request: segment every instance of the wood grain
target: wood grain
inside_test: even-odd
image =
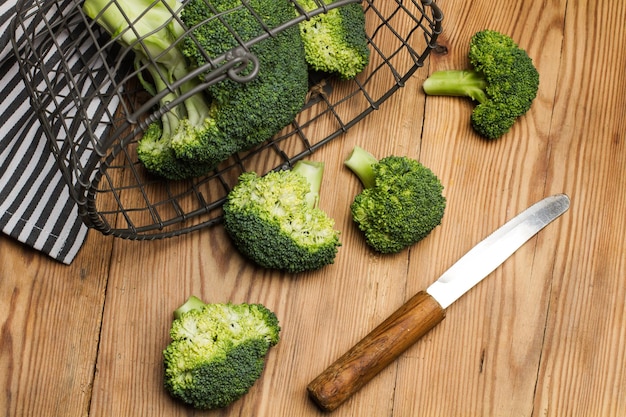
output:
[[[97,355],[108,274],[108,263],[113,242],[95,239],[91,236],[78,259],[70,266],[63,266],[13,241],[3,237],[0,241],[0,318],[0,362],[2,390],[0,394],[0,409],[5,416],[50,415],[87,415],[91,398],[96,356]]]
[[[309,399],[305,388],[311,380],[497,226],[543,196],[565,192],[573,202],[569,212],[539,234],[483,282],[447,309],[446,319],[332,413],[337,416],[626,416],[626,257],[626,196],[626,97],[626,2],[615,0],[601,2],[553,0],[533,2],[519,0],[442,2],[445,30],[439,40],[448,52],[434,54],[397,94],[346,135],[313,155],[327,164],[320,205],[334,217],[343,241],[335,264],[315,272],[295,276],[259,269],[242,259],[219,227],[161,241],[138,242],[109,238],[93,232],[71,267],[59,264],[5,237],[0,237],[0,382],[0,412],[7,416],[175,416],[200,415],[172,400],[163,390],[161,354],[167,343],[172,310],[193,293],[209,301],[262,302],[275,311],[282,325],[281,342],[270,351],[263,376],[245,397],[226,409],[201,415],[240,416],[327,416]],[[346,209],[361,185],[341,164],[356,143],[381,156],[392,153],[416,157],[442,178],[448,203],[443,222],[427,239],[398,254],[383,257],[368,250]],[[468,119],[473,104],[458,98],[425,97],[419,86],[430,71],[466,65],[466,44],[473,33],[487,27],[508,33],[530,53],[540,71],[540,94],[530,110],[501,141],[485,142],[472,132]]]

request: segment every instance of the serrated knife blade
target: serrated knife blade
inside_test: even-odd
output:
[[[570,203],[569,197],[564,194],[558,194],[543,199],[525,210],[502,226],[475,246],[447,270],[425,291],[420,291],[313,380],[307,387],[310,398],[323,410],[332,411],[344,402],[403,352],[444,319],[446,308],[492,272],[533,236],[568,210]]]

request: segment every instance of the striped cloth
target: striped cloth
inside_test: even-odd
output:
[[[3,233],[59,261],[67,264],[71,263],[83,245],[88,233],[88,229],[79,218],[76,205],[70,197],[68,188],[49,149],[48,144],[40,124],[29,103],[29,97],[18,71],[18,67],[11,46],[9,24],[15,12],[16,0],[0,0],[0,227]]]

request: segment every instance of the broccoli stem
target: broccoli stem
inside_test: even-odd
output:
[[[182,83],[179,90],[172,90],[171,85],[177,78],[187,75],[187,66],[182,71],[180,65],[175,68],[168,67],[168,65],[157,62],[152,62],[146,58],[139,60],[151,75],[153,85],[149,85],[149,83],[141,78],[141,81],[145,89],[155,95],[163,92],[167,92],[160,100],[160,105],[164,107],[186,94],[196,87],[199,83],[198,79],[192,78]],[[171,140],[172,136],[176,134],[181,120],[187,119],[192,126],[200,126],[211,116],[211,108],[203,92],[201,91],[187,97],[184,101],[163,114],[161,118],[162,126],[162,135],[160,139]]]
[[[176,0],[141,0],[113,3],[108,0],[86,0],[83,5],[83,9],[86,15],[95,20],[112,36],[117,37],[117,42],[131,48],[137,53],[145,57],[151,57],[173,69],[185,60],[180,61],[181,53],[173,46],[173,42],[184,34],[184,28],[173,17],[181,11],[182,3]]]
[[[311,190],[306,196],[307,205],[312,208],[316,207],[319,201],[322,180],[323,176],[324,164],[318,161],[313,161],[301,160],[296,163],[292,169],[292,172],[295,172],[306,178],[310,186]]]
[[[94,19],[113,36],[120,36],[116,39],[120,44],[132,48],[136,55],[138,63],[144,66],[151,74],[154,88],[140,78],[143,85],[153,95],[169,90],[160,101],[162,105],[166,105],[197,86],[198,80],[193,78],[183,83],[179,91],[171,90],[170,85],[188,76],[189,70],[186,59],[178,47],[176,43],[186,32],[175,16],[181,12],[182,3],[176,0],[140,0],[129,2],[111,4],[108,0],[86,0],[82,8],[87,15]],[[205,99],[203,93],[196,93],[185,100],[184,105],[163,116],[163,136],[168,138],[175,133],[180,119],[186,118],[194,125],[200,125],[210,115],[210,108]],[[132,28],[128,23],[132,21]]]
[[[371,188],[375,186],[375,176],[372,166],[378,163],[378,159],[373,155],[364,149],[356,145],[344,163],[351,171],[355,173],[362,183],[365,188]]]
[[[487,82],[482,74],[477,71],[471,70],[443,70],[432,73],[423,83],[423,90],[428,95],[467,97],[480,103],[488,102],[488,97],[485,92]]]
[[[207,98],[202,91],[200,91],[187,97],[184,101],[184,105],[186,112],[186,118],[188,119],[192,126],[202,126],[207,119],[211,118],[212,114],[212,108]],[[180,92],[181,96],[186,94],[200,84],[197,78],[192,78],[181,85]]]
[[[173,313],[174,319],[178,319],[185,313],[192,310],[199,310],[203,308],[205,304],[202,300],[197,297],[192,295],[188,298],[186,302],[176,309]]]
[[[170,110],[172,111],[165,112],[161,118],[162,124],[162,138],[169,139],[176,131],[179,125],[179,121],[184,115],[180,113],[181,109],[179,105]],[[153,65],[148,63],[146,67],[152,78],[156,92],[168,91],[167,83],[163,80],[163,76],[167,74],[167,70],[164,65],[159,64]],[[170,92],[163,96],[160,101],[161,105],[165,106],[177,98],[177,94],[171,90]]]

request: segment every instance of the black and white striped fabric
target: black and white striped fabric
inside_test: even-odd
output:
[[[40,124],[29,102],[29,97],[19,73],[18,66],[11,47],[9,26],[15,12],[16,0],[0,0],[0,227],[3,233],[59,261],[67,264],[71,263],[83,245],[88,233],[88,229],[79,218],[76,205],[70,197],[68,188],[48,147],[47,141]]]

